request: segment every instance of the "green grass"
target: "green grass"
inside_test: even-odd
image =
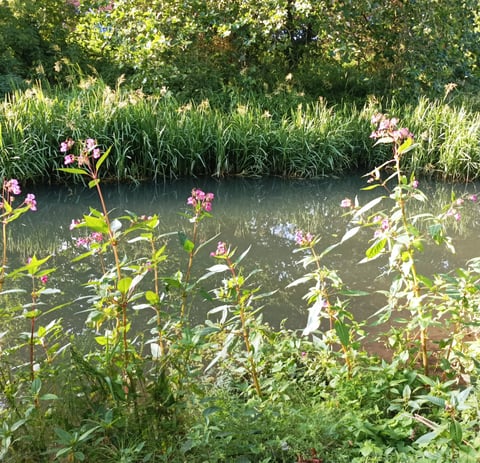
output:
[[[108,161],[108,177],[120,181],[132,181],[208,175],[219,176],[278,176],[308,178],[337,175],[357,169],[372,167],[390,154],[374,147],[369,136],[371,115],[380,110],[396,116],[413,132],[419,145],[413,157],[405,159],[405,167],[425,175],[447,179],[472,181],[480,176],[480,119],[474,98],[460,102],[433,101],[424,98],[410,104],[382,103],[372,98],[362,106],[351,102],[330,106],[325,100],[309,101],[296,95],[287,96],[227,94],[196,102],[183,102],[170,95],[147,95],[120,87],[110,88],[101,81],[91,79],[68,91],[37,86],[10,94],[1,105],[0,132],[0,175],[35,182],[62,181],[65,177],[56,170],[63,162],[58,149],[59,143],[69,136],[75,139],[96,138],[102,147],[112,146],[112,154]]]

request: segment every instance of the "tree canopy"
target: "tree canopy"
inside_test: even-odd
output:
[[[479,82],[480,10],[477,0],[375,0],[115,0],[37,0],[33,2],[22,0],[0,0],[0,39],[5,45],[0,53],[0,76],[22,78],[36,77],[40,68],[48,80],[65,82],[74,67],[87,74],[95,73],[112,82],[123,74],[129,83],[148,92],[164,87],[192,95],[203,90],[218,90],[233,86],[250,90],[275,91],[285,86],[314,95],[345,93],[353,96],[381,92],[443,92],[445,85],[472,86]]]

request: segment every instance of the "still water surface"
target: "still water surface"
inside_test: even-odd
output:
[[[251,245],[251,249],[244,263],[245,271],[261,269],[256,282],[265,291],[278,290],[277,294],[264,302],[263,318],[276,327],[285,319],[287,327],[301,329],[306,325],[308,307],[302,297],[308,289],[305,285],[286,290],[288,284],[303,274],[305,270],[296,263],[301,257],[295,250],[294,233],[300,229],[321,237],[320,250],[338,241],[346,231],[347,221],[340,206],[341,199],[358,197],[361,205],[381,192],[380,188],[371,192],[359,190],[366,184],[360,175],[339,179],[327,179],[307,181],[295,181],[279,179],[245,179],[237,178],[218,181],[211,179],[187,179],[166,184],[116,185],[103,185],[102,189],[112,217],[118,217],[129,211],[139,215],[158,214],[161,220],[159,233],[183,231],[188,235],[192,225],[179,213],[186,211],[186,200],[193,187],[214,193],[213,218],[202,222],[202,239],[220,234],[198,257],[192,272],[199,277],[214,263],[208,252],[215,250],[217,241],[222,239],[238,249],[239,254]],[[99,275],[99,265],[93,258],[78,264],[70,263],[75,247],[69,227],[70,223],[88,212],[89,206],[100,209],[95,190],[50,186],[30,189],[38,198],[38,212],[25,214],[11,229],[10,266],[24,262],[31,254],[41,258],[52,252],[51,266],[57,267],[57,272],[50,277],[49,286],[57,287],[64,292],[53,300],[45,299],[46,306],[72,300],[88,291],[79,285]],[[370,291],[371,296],[354,299],[350,307],[358,319],[365,319],[384,305],[385,300],[374,291],[388,286],[390,277],[383,273],[386,262],[382,259],[359,265],[372,234],[368,232],[343,244],[325,257],[324,264],[337,271],[348,288]],[[457,254],[454,255],[434,245],[428,246],[421,260],[421,272],[427,275],[450,271],[465,264],[468,259],[480,255],[480,205],[469,204],[462,212],[462,219],[452,231]],[[449,201],[452,189],[458,194],[478,192],[479,184],[461,185],[429,184],[421,186],[431,199],[428,205],[429,211],[438,211]],[[170,269],[167,263],[161,272],[166,275],[186,266],[188,256],[180,250],[176,235],[166,238]],[[75,328],[81,328],[86,317],[87,301],[78,301],[57,314]],[[212,304],[196,299],[191,314],[198,322],[203,321]]]

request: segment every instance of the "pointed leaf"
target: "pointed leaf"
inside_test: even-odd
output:
[[[374,243],[371,247],[367,249],[365,254],[368,259],[372,259],[376,257],[378,255],[384,250],[387,243],[387,239],[386,238],[382,238]]]
[[[346,241],[356,235],[361,228],[362,227],[357,226],[352,228],[345,233],[341,240],[342,243]]]
[[[335,323],[334,327],[337,335],[341,343],[344,347],[348,347],[350,343],[350,332],[348,326],[339,320],[338,319]]]
[[[96,164],[96,167],[97,171],[99,170],[101,166],[109,155],[111,151],[112,147],[111,145],[98,160]]]
[[[228,265],[224,264],[216,264],[206,269],[210,272],[213,273],[218,273],[226,271],[229,269]]]
[[[303,331],[302,336],[306,336],[318,329],[320,325],[320,315],[324,306],[324,302],[323,299],[319,298],[312,307],[308,308],[309,314],[307,322],[307,325]]]

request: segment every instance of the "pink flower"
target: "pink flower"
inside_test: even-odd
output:
[[[206,193],[199,189],[193,188],[191,195],[187,200],[187,204],[193,206],[194,210],[195,210],[196,216],[199,216],[202,211],[209,212],[212,210],[212,202],[214,198],[214,193]]]
[[[414,179],[416,180],[413,180],[412,184],[412,188],[416,189],[417,187],[418,189],[419,184],[418,180]]]
[[[100,232],[92,232],[90,236],[91,240],[95,242],[99,243],[103,241],[103,234]]]
[[[12,179],[6,182],[5,181],[4,187],[8,193],[11,193],[15,195],[19,195],[21,192],[20,186],[18,180],[14,179]]]
[[[228,250],[227,246],[225,242],[219,241],[217,245],[217,248],[215,252],[211,252],[210,255],[210,256],[214,257],[225,256],[228,254]]]
[[[25,204],[29,206],[31,211],[36,211],[37,209],[37,203],[35,197],[35,195],[29,193],[25,199]]]
[[[304,234],[304,232],[300,230],[296,232],[295,237],[295,242],[300,246],[308,246],[313,242],[314,236],[310,233],[308,233]]]
[[[381,229],[384,231],[388,230],[390,227],[388,219],[383,219],[381,223]]]
[[[477,202],[478,200],[478,196],[475,194],[471,194],[473,195],[470,195],[469,199],[473,202]]]
[[[457,212],[457,213],[454,214],[454,218],[456,221],[460,221],[461,219],[461,214]]]
[[[60,147],[60,151],[64,153],[66,153],[73,147],[74,143],[74,141],[70,138],[65,141],[61,143]]]
[[[48,281],[48,276],[46,275],[44,275],[40,277],[40,279],[41,283],[45,285]]]
[[[72,164],[75,160],[75,156],[73,154],[69,154],[64,157],[64,164],[67,165]]]
[[[69,227],[70,230],[73,230],[77,225],[81,223],[81,221],[77,219],[72,219],[71,223]]]
[[[101,153],[100,149],[98,148],[94,148],[92,152],[92,153],[94,159],[98,159],[100,157]]]
[[[352,201],[348,198],[346,198],[342,200],[340,206],[343,208],[348,208],[352,207]]]
[[[94,149],[95,148],[97,144],[95,140],[91,138],[89,138],[85,140],[85,145],[87,150],[90,151]]]

